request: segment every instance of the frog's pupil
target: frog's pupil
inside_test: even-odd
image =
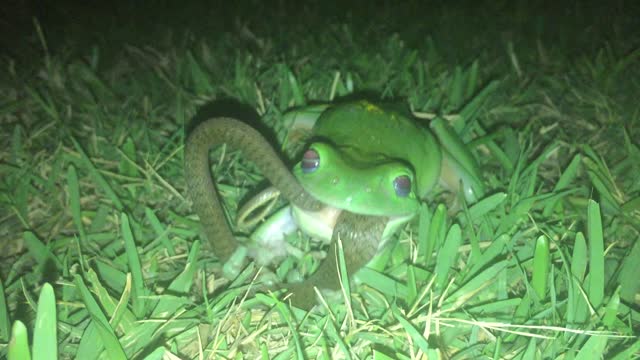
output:
[[[411,190],[411,180],[409,176],[405,175],[401,175],[401,176],[396,177],[393,182],[394,189],[396,193],[397,196],[402,197],[407,197],[409,194]]]
[[[316,171],[318,168],[320,163],[320,159],[319,155],[316,151],[312,149],[308,149],[304,154],[301,163],[301,168],[304,173],[310,173]]]

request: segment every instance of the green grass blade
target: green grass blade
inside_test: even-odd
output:
[[[467,72],[468,77],[466,90],[465,97],[467,98],[471,97],[474,93],[478,85],[479,67],[479,63],[476,59],[472,64],[470,69]]]
[[[75,139],[76,138],[71,137],[71,142],[72,141],[77,152],[79,153],[81,162],[84,167],[89,173],[97,185],[104,191],[107,196],[113,203],[116,208],[121,211],[124,207],[121,201],[107,181],[97,169],[91,160],[86,154],[80,145]]]
[[[296,356],[293,358],[299,359],[303,359],[307,358],[304,352],[304,347],[295,323],[294,322],[295,318],[288,307],[282,302],[278,301],[275,305],[275,309],[280,316],[281,320],[285,322],[287,326],[291,331],[291,333],[296,351]]]
[[[81,277],[77,275],[74,276],[75,281],[74,282],[79,292],[83,302],[90,316],[104,348],[109,359],[120,360],[126,360],[127,357],[116,335],[107,318],[99,305],[95,300]]]
[[[418,293],[418,284],[416,280],[416,274],[415,267],[411,265],[407,266],[406,285],[407,290],[406,299],[407,304],[413,304],[417,297]],[[389,294],[388,292],[384,294]]]
[[[523,168],[525,165],[525,157],[526,159],[525,149],[520,149],[520,151],[515,162],[515,166],[511,174],[507,190],[507,194],[509,194],[512,202],[513,202],[515,197],[514,195],[519,193],[517,190],[517,185],[519,184],[522,174]]]
[[[578,175],[578,171],[580,167],[582,160],[581,154],[577,153],[573,158],[569,164],[562,173],[558,180],[554,186],[554,191],[559,191],[564,189],[570,186],[574,181]],[[555,208],[559,200],[549,202],[545,207],[544,212],[543,211],[544,216],[550,216]]]
[[[581,283],[584,281],[586,272],[587,262],[588,257],[587,252],[587,247],[586,243],[585,238],[582,232],[578,232],[575,237],[574,248],[571,260],[571,271],[573,276],[577,281]]]
[[[587,169],[587,173],[593,185],[600,196],[600,201],[606,209],[616,212],[620,211],[620,205],[612,191],[616,189],[616,185],[606,164],[591,148],[587,146],[583,149],[588,156],[583,158],[583,163]]]
[[[606,305],[604,315],[602,319],[603,324],[609,329],[616,331],[616,324],[618,320],[617,317],[620,305],[620,300],[619,291],[619,287],[610,298]]]
[[[460,225],[454,223],[450,228],[442,248],[438,251],[435,269],[436,278],[435,283],[437,289],[444,289],[448,281],[448,276],[456,262],[458,257],[458,249],[460,246],[462,241]]]
[[[637,356],[640,351],[640,339],[638,340],[637,340],[632,344],[618,353],[614,356],[609,359],[611,360],[623,360],[632,359]]]
[[[127,138],[122,146],[122,150],[120,160],[118,164],[118,169],[119,173],[127,177],[134,178],[140,176],[138,167],[135,165],[136,155],[136,147],[135,142],[129,136]],[[127,189],[131,194],[134,199],[136,196],[137,192],[135,187],[127,187]]]
[[[56,124],[61,124],[59,112],[57,108],[55,103],[48,94],[42,95],[39,91],[28,86],[24,88],[30,96],[47,114]]]
[[[29,251],[29,254],[35,259],[39,266],[44,268],[49,260],[59,269],[62,269],[62,265],[56,256],[51,252],[49,248],[42,243],[36,236],[35,234],[29,231],[25,231],[23,234],[23,239],[26,246]]]
[[[128,268],[132,275],[133,286],[132,291],[132,308],[135,315],[140,319],[144,314],[146,301],[144,297],[146,295],[146,291],[139,257],[133,234],[130,227],[129,218],[126,213],[121,213],[121,228],[125,246],[126,253],[128,261]]]
[[[525,294],[516,308],[513,314],[513,321],[518,322],[516,323],[521,323],[525,321],[530,318],[530,315],[532,306],[532,302],[530,294]],[[504,339],[508,341],[513,341],[515,338],[515,334],[510,334]]]
[[[500,82],[496,80],[489,82],[482,90],[481,89],[471,101],[467,103],[459,113],[461,117],[467,121],[471,121],[475,115],[481,107],[484,102],[492,93],[498,89]]]
[[[345,359],[349,360],[353,358],[350,355],[349,349],[347,345],[341,336],[339,331],[337,330],[336,326],[329,316],[326,319],[325,335],[326,333],[327,337],[335,342],[337,348],[340,349],[338,358]]]
[[[167,235],[167,231],[164,226],[159,220],[156,216],[154,212],[149,207],[145,207],[145,213],[146,217],[156,234],[160,239],[161,242],[167,250],[168,254],[175,257],[176,253],[175,248],[173,244],[169,239]]]
[[[193,284],[193,280],[197,267],[193,265],[196,264],[199,254],[201,244],[199,241],[195,241],[192,246],[190,251],[186,262],[187,266],[169,285],[168,289],[175,292],[187,293]]]
[[[604,351],[608,341],[608,337],[604,336],[591,336],[587,341],[582,347],[576,356],[574,360],[585,360],[600,359],[604,359]]]
[[[500,192],[489,196],[481,200],[477,203],[473,205],[469,208],[469,212],[471,221],[475,221],[478,220],[488,213],[496,209],[507,197],[507,193]]]
[[[369,286],[385,294],[394,295],[405,297],[407,293],[407,289],[406,286],[397,280],[381,272],[371,269],[368,267],[363,267],[358,272],[357,277]]]
[[[31,357],[29,349],[28,334],[26,327],[20,320],[14,322],[12,329],[12,335],[11,340],[8,347],[8,360],[30,360]]]
[[[192,52],[188,50],[186,57],[191,76],[191,80],[194,85],[197,94],[210,94],[214,92],[213,88],[210,81],[209,77],[201,67],[193,56]]]
[[[475,275],[486,266],[492,262],[500,255],[503,253],[508,243],[512,239],[506,234],[504,234],[499,236],[491,242],[490,246],[478,257],[476,257],[472,265],[465,278],[465,280],[471,278]]]
[[[460,287],[458,288],[446,299],[445,304],[447,308],[451,306],[455,308],[464,304],[467,299],[477,292],[493,283],[498,279],[498,275],[505,269],[508,264],[508,261],[501,261],[494,264],[469,280]]]
[[[291,93],[293,97],[295,106],[305,106],[306,102],[304,94],[300,87],[298,80],[289,67],[285,67],[286,71],[286,78],[289,85]]]
[[[533,271],[531,284],[539,299],[544,299],[547,289],[547,285],[550,268],[550,264],[549,241],[545,235],[540,235],[536,241],[533,263]]]
[[[422,335],[411,321],[404,316],[396,306],[392,306],[391,310],[393,315],[397,320],[413,341],[414,344],[418,346],[424,353],[428,353],[430,349],[427,341],[423,335]],[[429,324],[426,325],[429,326]]]
[[[111,314],[110,324],[114,327],[122,326],[123,329],[132,328],[134,327],[136,319],[130,311],[127,305],[129,303],[131,290],[131,275],[127,276],[119,301],[116,302],[114,298],[110,294],[108,290],[102,283],[99,277],[93,269],[89,269],[86,276],[91,285],[91,291],[95,296],[99,303],[106,313]]]
[[[440,203],[436,208],[432,217],[431,222],[428,228],[430,230],[425,234],[419,234],[419,250],[420,246],[425,251],[421,254],[424,259],[424,266],[427,267],[431,261],[432,257],[433,251],[443,243],[446,229],[446,207]]]
[[[20,162],[24,157],[24,146],[22,138],[24,137],[22,135],[23,131],[21,125],[17,124],[14,128],[11,139],[11,160],[12,164],[20,164]]]
[[[40,294],[34,331],[33,344],[33,358],[37,360],[40,359],[57,359],[58,352],[57,345],[57,326],[56,301],[53,288],[50,284],[45,283],[42,288]]]
[[[638,259],[640,259],[640,241],[636,239],[632,248],[627,254],[622,262],[621,269],[618,275],[618,282],[621,288],[620,293],[621,298],[631,303],[634,301],[636,294],[640,293],[640,281],[638,277]]]
[[[337,241],[336,254],[327,254],[327,256],[337,256],[338,264],[342,282],[342,285],[345,297],[350,303],[351,301],[351,288],[349,279],[350,275],[347,270],[347,267],[344,255],[344,250],[342,242],[340,238],[335,241]]]
[[[67,182],[69,194],[69,206],[70,204],[72,218],[75,226],[78,231],[81,243],[85,246],[87,245],[87,241],[86,234],[82,220],[81,208],[80,199],[80,192],[78,179],[76,170],[73,165],[69,165],[67,172]]]
[[[159,346],[161,347],[158,347],[148,355],[143,358],[143,360],[158,360],[169,359],[174,357],[176,358],[178,357],[174,355],[169,353],[169,351],[163,346]]]
[[[417,252],[419,258],[423,258],[427,256],[427,252],[429,248],[429,244],[428,243],[429,239],[428,234],[433,221],[432,220],[432,214],[429,207],[426,203],[421,203],[418,215],[419,219],[418,222],[419,226],[418,231],[418,237]]]
[[[11,332],[10,322],[10,318],[7,306],[4,287],[1,277],[0,280],[0,342],[6,343],[9,341]]]
[[[127,331],[121,339],[122,346],[130,353],[137,353],[153,344],[166,334],[183,331],[197,323],[195,319],[187,318],[176,321],[152,322],[135,323],[135,318],[134,314],[124,313],[122,326],[130,325],[131,330]],[[165,319],[174,314],[184,312],[186,308],[191,307],[192,303],[185,295],[193,282],[194,274],[197,269],[195,257],[198,253],[199,245],[195,245],[190,253],[188,262],[182,273],[172,281],[168,288],[171,292],[158,297],[154,297],[157,301],[149,318]],[[236,300],[239,290],[233,289],[218,296],[211,314],[216,314],[227,311],[229,304]],[[121,306],[128,295],[124,294],[118,305]],[[219,303],[223,303],[221,308],[215,308]],[[229,294],[229,301],[224,299]],[[117,312],[114,316],[114,322],[117,316]]]
[[[628,155],[628,159],[631,160],[631,163],[637,174],[640,167],[639,163],[640,161],[640,148],[634,143],[629,134],[626,128],[623,131],[626,151]]]
[[[397,357],[393,357],[389,356],[382,352],[383,350],[374,348],[373,351],[373,360],[397,360]]]
[[[517,357],[515,358],[525,360],[530,359],[536,359],[537,347],[537,342],[535,338],[533,338],[528,341],[528,345],[527,348],[524,353],[522,353],[521,357]]]
[[[621,207],[622,212],[625,214],[630,214],[634,212],[640,211],[640,197],[635,197],[625,202]]]
[[[587,248],[586,241],[582,233],[578,232],[575,237],[574,248],[571,260],[571,272],[572,280],[568,288],[567,322],[571,326],[575,326],[572,324],[580,324],[585,322],[588,316],[588,307],[587,300],[585,299],[581,290],[583,287],[587,264]]]
[[[454,71],[453,79],[450,86],[449,100],[450,104],[450,110],[454,110],[459,109],[462,103],[463,99],[463,94],[465,89],[464,84],[464,78],[461,67],[457,66]]]
[[[589,299],[592,305],[597,308],[601,305],[604,297],[604,278],[605,274],[604,265],[604,243],[599,204],[592,200],[589,200],[587,219],[589,250]]]
[[[497,161],[507,174],[511,174],[515,168],[512,160],[507,154],[494,140],[495,138],[500,137],[504,139],[509,144],[516,141],[511,139],[516,137],[516,136],[513,130],[509,128],[503,128],[496,130],[492,133],[487,135],[486,131],[478,125],[476,128],[476,132],[478,133],[478,137],[466,144],[471,149],[475,148],[481,145],[485,145],[489,150],[492,155]]]
[[[105,204],[100,204],[96,212],[90,227],[89,232],[90,234],[99,232],[103,230],[108,222],[110,221],[110,217],[112,209],[111,207]]]

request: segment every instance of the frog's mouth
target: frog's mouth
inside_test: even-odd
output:
[[[343,210],[332,206],[327,205],[322,209],[318,211],[309,211],[292,206],[292,213],[293,217],[303,232],[308,234],[312,234],[323,242],[329,242],[332,236],[338,217]]]
[[[338,217],[343,210],[339,208],[328,205],[319,211],[309,211],[292,206],[292,214],[295,221],[303,232],[310,234],[324,242],[330,242]],[[415,214],[386,217],[380,217],[382,221],[388,221],[382,236],[383,241],[392,235],[402,226],[413,218]]]

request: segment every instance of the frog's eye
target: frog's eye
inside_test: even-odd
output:
[[[317,170],[320,164],[320,157],[317,151],[313,149],[308,149],[304,154],[301,163],[301,168],[304,173],[309,173],[313,172]]]
[[[395,190],[397,196],[402,197],[407,197],[411,191],[411,180],[409,176],[405,175],[403,175],[396,177],[393,181],[394,190]]]

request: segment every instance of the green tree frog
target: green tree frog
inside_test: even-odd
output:
[[[189,194],[214,251],[224,262],[238,245],[225,219],[209,170],[208,152],[211,148],[223,144],[242,151],[259,169],[290,205],[279,211],[258,227],[253,236],[255,242],[279,249],[285,235],[298,229],[311,236],[330,243],[328,255],[315,273],[303,282],[285,285],[292,293],[291,302],[306,309],[315,303],[314,288],[338,290],[340,285],[335,254],[337,239],[342,241],[348,273],[354,274],[375,256],[383,242],[417,214],[421,200],[427,197],[437,183],[452,191],[462,191],[467,202],[474,202],[485,193],[476,161],[459,138],[441,118],[434,119],[428,129],[416,121],[406,107],[395,104],[375,104],[366,100],[329,105],[316,105],[289,113],[284,120],[292,122],[288,142],[300,142],[301,137],[309,140],[300,161],[289,171],[263,137],[252,128],[238,120],[226,118],[213,118],[199,125],[188,138],[185,148],[185,172]],[[259,260],[265,249],[258,249],[253,256]],[[254,208],[253,203],[248,210],[240,210],[243,218]],[[268,196],[256,201],[261,204]]]

